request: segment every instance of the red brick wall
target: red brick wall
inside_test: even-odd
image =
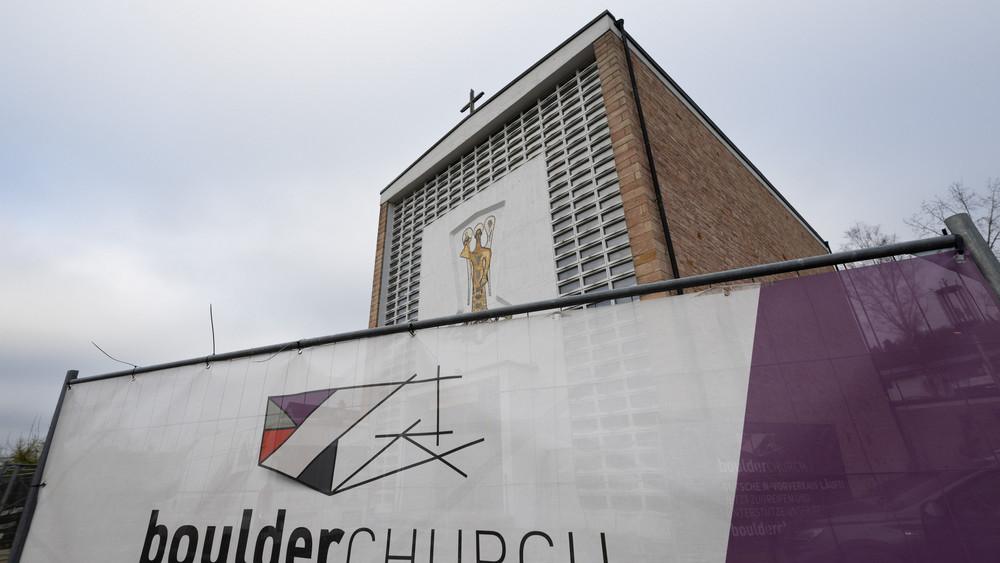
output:
[[[658,213],[656,200],[645,152],[638,114],[634,101],[624,51],[615,35],[609,32],[595,43],[595,49],[605,105],[608,116],[610,134],[636,272],[637,282],[643,284],[672,278],[666,244]]]
[[[678,97],[633,52],[632,59],[670,232],[681,277],[823,254],[828,251],[781,203]],[[595,47],[621,188],[639,283],[671,278],[670,269],[623,48],[620,38],[610,32],[595,42]]]

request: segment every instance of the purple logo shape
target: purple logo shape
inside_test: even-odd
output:
[[[433,462],[438,462],[465,478],[467,474],[447,458],[457,452],[481,442],[482,438],[454,445],[455,431],[441,429],[441,389],[444,382],[461,379],[461,375],[441,377],[439,368],[434,378],[418,379],[416,373],[404,380],[353,386],[337,387],[268,398],[260,450],[259,465],[293,479],[304,485],[328,495],[334,495]]]

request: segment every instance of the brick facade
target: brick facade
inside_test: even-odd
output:
[[[754,168],[664,74],[633,45],[631,57],[665,214],[679,275],[685,277],[824,254],[829,251],[808,226]],[[611,146],[636,283],[644,284],[673,278],[668,246],[647,155],[644,138],[624,46],[611,20],[601,21],[607,14],[590,25],[605,28],[592,36],[592,42],[581,44],[576,63],[594,54]],[[390,202],[381,204],[371,299],[369,327],[379,326],[383,271]],[[537,103],[541,98],[516,101],[513,105]],[[773,277],[795,277],[797,272]],[[472,136],[496,132],[477,131]]]
[[[643,143],[643,138],[624,52],[620,42],[614,34],[609,32],[594,44],[615,159],[638,285],[672,278],[664,232],[659,219],[658,207]]]
[[[369,325],[369,329],[378,326],[378,321],[381,290],[383,260],[386,241],[386,233],[388,209],[388,205],[387,201],[380,206],[378,231],[371,299]]]
[[[679,273],[683,277],[823,254],[828,250],[706,125],[634,52],[632,61]],[[648,164],[622,41],[615,33],[607,32],[594,44],[616,157],[638,282],[643,283],[671,278],[667,252]]]

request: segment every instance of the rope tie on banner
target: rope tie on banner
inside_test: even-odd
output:
[[[252,362],[257,363],[264,363],[269,361],[275,357],[282,352],[288,349],[293,345],[300,346],[300,341],[297,341],[293,343],[288,343],[284,345],[267,358],[260,360],[251,360]]]
[[[303,350],[302,351],[301,340],[298,341],[296,341],[296,344],[297,354],[301,355]]]
[[[210,302],[210,320],[212,340],[212,348],[213,352],[212,355],[216,355],[215,327],[214,329],[214,315],[212,305]]]
[[[415,331],[413,327],[413,323],[411,321],[408,326],[408,329],[411,336],[415,336]]]
[[[135,373],[138,368],[138,366],[129,362],[126,362],[113,357],[100,347],[95,342],[91,341],[92,345],[93,345],[106,356],[116,362],[132,366],[132,371],[131,375],[132,377],[132,381],[135,381]],[[67,389],[71,388],[71,385],[67,384]]]

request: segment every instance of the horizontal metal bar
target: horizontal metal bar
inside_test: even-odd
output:
[[[372,328],[208,356],[76,379],[73,384],[126,376],[201,363],[209,363],[253,356],[275,354],[288,349],[299,349],[351,340],[505,317],[547,310],[560,309],[612,300],[762,277],[861,261],[954,248],[962,248],[962,238],[956,234],[891,244],[885,246],[854,250],[663,281],[573,296],[563,297],[529,303],[406,323]]]

